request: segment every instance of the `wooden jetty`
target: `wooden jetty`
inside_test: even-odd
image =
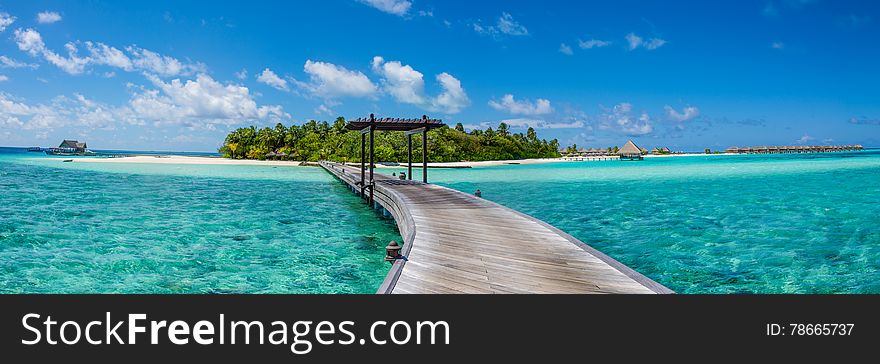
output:
[[[673,293],[672,291],[550,225],[530,216],[481,198],[437,185],[411,180],[402,180],[364,169],[331,162],[321,162],[321,166],[366,199],[393,216],[404,241],[400,254],[406,258],[393,260],[392,267],[377,293],[652,293]],[[368,173],[372,180],[371,186],[365,186],[362,181],[368,181],[361,173]]]

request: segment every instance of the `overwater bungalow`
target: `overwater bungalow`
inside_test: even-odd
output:
[[[628,140],[624,146],[618,150],[618,153],[620,160],[642,160],[643,158],[640,148],[634,144],[633,140]]]
[[[862,145],[842,145],[832,146],[828,145],[822,146],[805,146],[767,146],[745,147],[731,147],[726,149],[726,153],[735,154],[779,154],[802,153],[816,153],[835,152],[854,151],[863,150]]]
[[[79,142],[76,140],[63,140],[60,145],[56,148],[49,148],[45,150],[45,153],[51,155],[61,155],[65,156],[82,155],[94,155],[95,153],[91,152],[88,148],[86,142]]]

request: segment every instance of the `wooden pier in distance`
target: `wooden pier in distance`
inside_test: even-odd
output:
[[[405,180],[337,163],[321,162],[321,166],[376,206],[383,208],[393,216],[403,239],[401,253],[406,259],[394,260],[392,267],[377,293],[623,293],[673,293],[672,291],[550,225],[532,217],[484,199],[444,187],[417,181]],[[367,189],[362,184],[362,173],[370,173],[374,180]]]

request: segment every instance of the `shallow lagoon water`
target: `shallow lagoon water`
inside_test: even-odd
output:
[[[373,293],[389,269],[382,261],[384,244],[399,237],[393,222],[374,212],[320,168],[94,163],[62,163],[56,158],[21,152],[0,154],[0,292],[43,293],[69,292],[246,293]],[[880,293],[880,151],[850,153],[653,158],[638,162],[603,161],[430,170],[430,181],[470,193],[479,188],[487,198],[549,222],[679,293]]]
[[[470,193],[479,188],[483,197],[544,220],[679,293],[880,293],[880,150],[848,153],[714,156],[655,158],[632,162],[612,161],[577,162],[456,169],[431,169],[428,174],[432,182]],[[421,179],[414,168],[414,178]]]
[[[374,293],[390,267],[383,261],[385,244],[400,237],[392,220],[382,218],[320,168],[291,167],[68,163],[36,153],[6,153],[0,155],[0,292],[8,293]]]

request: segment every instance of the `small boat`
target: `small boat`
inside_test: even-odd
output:
[[[42,152],[42,148],[40,147],[28,147],[27,150],[29,152]]]
[[[63,160],[62,162],[73,162],[73,159],[65,159],[67,160]]]

